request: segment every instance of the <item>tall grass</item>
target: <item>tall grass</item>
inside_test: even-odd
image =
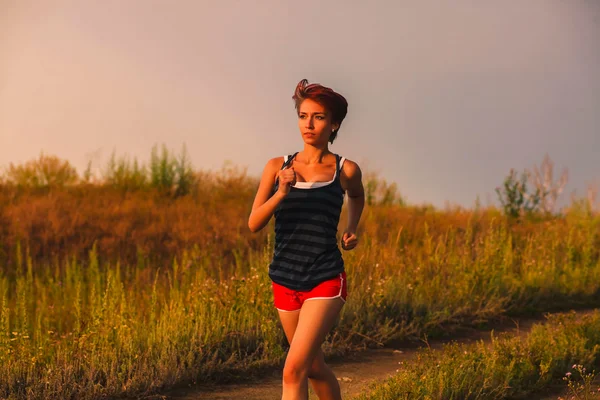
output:
[[[270,242],[265,248],[236,254],[231,266],[220,265],[193,248],[171,263],[153,266],[100,263],[93,249],[86,264],[73,258],[39,267],[22,250],[17,252],[16,278],[0,277],[2,343],[0,347],[0,396],[40,398],[96,398],[101,395],[140,394],[181,382],[193,382],[230,377],[282,361],[286,344],[273,309],[267,267],[273,247]],[[365,232],[359,249],[345,254],[350,287],[350,297],[336,328],[326,343],[326,352],[342,351],[351,347],[372,346],[425,333],[436,335],[460,325],[480,323],[504,313],[515,313],[598,302],[600,290],[600,270],[597,220],[587,220],[547,222],[528,233],[514,233],[502,221],[492,222],[486,230],[476,233],[470,223],[465,230],[450,228],[443,234],[433,234],[426,224],[421,238],[400,230],[384,241]]]
[[[161,156],[154,148],[151,167],[112,155],[102,181],[84,181],[76,185],[35,186],[9,179],[8,183],[0,186],[0,262],[12,266],[14,262],[14,248],[18,242],[27,247],[36,265],[51,260],[74,256],[85,259],[95,242],[101,259],[133,264],[144,258],[154,264],[167,263],[176,255],[181,256],[183,250],[197,245],[214,260],[226,259],[232,261],[232,251],[261,247],[266,238],[265,232],[254,236],[248,231],[246,223],[257,182],[256,178],[248,176],[244,169],[229,165],[218,171],[197,171],[192,174],[185,151],[178,159],[164,150]],[[35,169],[43,169],[37,161]]]
[[[271,227],[253,237],[245,226],[257,180],[229,166],[216,173],[197,172],[189,193],[181,196],[149,186],[114,183],[129,182],[129,178],[102,183],[32,188],[8,182],[0,193],[0,398],[62,398],[93,399],[109,395],[140,395],[180,383],[230,379],[251,374],[282,361],[287,346],[274,309],[267,269],[273,250]],[[597,303],[600,299],[600,218],[585,207],[575,207],[563,216],[511,222],[494,209],[436,211],[433,207],[405,206],[392,185],[372,185],[371,204],[366,208],[359,230],[360,243],[356,250],[344,253],[350,296],[334,331],[328,338],[324,349],[329,353],[360,347],[375,346],[425,333],[430,336],[452,331],[455,327],[482,323],[505,313],[521,313]],[[168,162],[163,173],[155,173],[156,182],[170,182]],[[132,164],[125,163],[119,176],[128,176]],[[183,172],[187,161],[179,160]]]
[[[377,385],[368,393],[361,396],[357,400],[459,399],[463,400],[521,398],[530,398],[537,391],[559,381],[577,368],[582,370],[598,364],[600,360],[600,312],[578,318],[576,314],[552,315],[545,324],[535,324],[526,338],[513,335],[493,336],[489,345],[482,341],[474,345],[460,345],[455,343],[448,345],[441,351],[425,350],[420,353],[415,361],[403,368],[393,377]],[[588,387],[587,394],[578,389],[575,399],[592,398]]]

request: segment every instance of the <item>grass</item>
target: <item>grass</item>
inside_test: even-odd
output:
[[[269,243],[263,250],[248,252],[228,268],[233,272],[228,276],[215,274],[223,268],[193,250],[169,264],[158,266],[101,264],[93,250],[86,264],[73,258],[59,264],[36,266],[26,255],[17,265],[15,279],[0,276],[0,398],[71,398],[90,399],[105,396],[144,394],[179,383],[226,379],[259,371],[261,367],[280,362],[285,353],[285,341],[274,311],[266,268],[273,247]],[[363,234],[360,251],[345,253],[350,286],[350,297],[334,332],[325,344],[328,352],[375,345],[426,333],[430,336],[439,335],[460,326],[477,324],[506,313],[516,313],[597,302],[600,289],[600,263],[593,242],[597,233],[591,220],[587,229],[571,227],[565,241],[560,233],[564,222],[556,222],[522,237],[516,236],[502,223],[495,223],[475,237],[470,230],[450,229],[446,235],[433,236],[425,230],[422,240],[407,244],[401,232],[397,241],[381,243],[375,238]]]
[[[122,177],[105,186],[86,183],[66,188],[27,188],[11,185],[1,187],[0,197],[0,399],[93,399],[111,396],[151,394],[162,388],[188,383],[247,378],[283,361],[287,345],[274,310],[267,269],[273,251],[272,232],[252,236],[245,226],[256,182],[234,169],[197,175],[188,195],[168,196],[134,184],[135,190],[114,185],[132,180],[126,163],[112,169]],[[336,326],[325,345],[327,354],[383,344],[425,334],[430,337],[452,333],[456,328],[481,324],[505,314],[519,314],[593,304],[600,302],[600,218],[582,208],[574,208],[564,215],[512,222],[493,209],[439,211],[427,206],[406,206],[394,200],[394,190],[386,185],[370,185],[383,191],[372,197],[361,222],[358,249],[344,254],[349,284],[349,299]]]
[[[560,383],[565,376],[571,376],[573,372],[597,365],[600,360],[600,312],[578,317],[575,313],[551,315],[546,323],[534,325],[526,338],[516,335],[502,335],[498,337],[493,334],[488,345],[483,340],[473,345],[448,344],[441,351],[423,350],[414,362],[401,368],[395,376],[371,389],[370,393],[359,396],[357,400],[459,399],[463,400],[482,399],[533,398],[530,396],[551,384]],[[579,398],[583,399],[584,393],[579,389]],[[592,396],[589,389],[587,395]]]

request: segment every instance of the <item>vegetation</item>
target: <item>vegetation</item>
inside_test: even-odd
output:
[[[361,396],[358,400],[449,399],[473,400],[479,399],[532,398],[526,396],[559,381],[566,376],[570,384],[571,391],[582,398],[591,398],[591,375],[585,373],[585,368],[597,364],[600,359],[600,311],[577,319],[575,314],[554,315],[544,324],[535,325],[527,337],[502,335],[498,338],[493,334],[490,346],[482,341],[474,345],[449,344],[441,352],[426,349],[418,355],[417,360],[402,368],[395,376],[373,389],[371,393]],[[573,384],[571,371],[582,374],[584,383]]]
[[[512,168],[509,174],[505,179],[502,187],[497,187],[496,192],[505,214],[509,218],[516,219],[526,215],[530,216],[535,213],[542,214],[547,216],[555,213],[557,199],[562,192],[568,180],[568,170],[564,169],[559,179],[554,182],[554,165],[549,156],[546,154],[539,168],[535,165],[533,171],[525,170],[521,175],[520,180],[516,171]],[[533,191],[530,189],[529,182],[533,181]]]
[[[17,181],[11,173],[5,174],[0,192],[0,398],[62,398],[93,399],[107,396],[148,394],[170,385],[247,376],[282,362],[287,345],[273,307],[267,268],[273,249],[271,226],[255,236],[248,231],[246,222],[258,180],[230,165],[217,172],[195,171],[183,155],[177,160],[163,149],[161,156],[154,149],[150,167],[113,156],[102,177],[93,177],[90,166],[84,177],[60,185],[50,178],[43,185]],[[328,354],[424,335],[445,335],[464,325],[480,325],[503,314],[516,314],[594,304],[600,299],[600,217],[591,203],[580,200],[558,214],[522,215],[517,223],[495,207],[439,211],[429,206],[408,206],[393,186],[366,174],[365,185],[373,190],[360,227],[358,249],[344,253],[349,281],[349,300],[325,347]]]

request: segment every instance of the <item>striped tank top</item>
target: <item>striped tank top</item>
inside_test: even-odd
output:
[[[345,159],[336,154],[336,169],[333,179],[327,182],[299,182],[290,187],[290,191],[277,207],[274,213],[275,219],[275,245],[273,258],[269,268],[269,276],[272,281],[293,290],[304,291],[311,289],[320,283],[336,276],[345,270],[341,252],[338,247],[336,235],[345,193],[340,182],[340,172]],[[281,170],[289,165],[298,152],[290,156],[285,156]],[[275,181],[272,194],[278,190],[278,180]]]

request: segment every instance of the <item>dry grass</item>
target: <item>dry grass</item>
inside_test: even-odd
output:
[[[249,234],[246,223],[257,181],[235,167],[215,173],[198,173],[188,195],[173,197],[151,187],[127,191],[121,187],[84,183],[67,187],[28,188],[5,184],[0,191],[0,398],[61,398],[93,399],[105,396],[150,394],[158,388],[182,383],[244,376],[280,362],[285,353],[285,341],[273,307],[267,268],[273,250],[271,228],[258,235]],[[600,218],[584,207],[574,207],[563,216],[509,222],[495,209],[438,211],[430,207],[405,206],[400,200],[390,200],[389,186],[381,185],[387,193],[372,198],[361,223],[358,249],[344,254],[349,280],[349,300],[333,334],[328,337],[326,351],[331,352],[366,346],[374,346],[410,336],[443,334],[459,326],[478,324],[506,313],[521,313],[597,302],[600,296]]]
[[[569,399],[588,399],[597,398],[598,391],[590,384],[594,374],[587,374],[585,369],[597,364],[600,359],[600,312],[578,318],[576,314],[553,315],[547,323],[534,325],[527,337],[504,335],[497,337],[493,335],[490,346],[481,341],[474,345],[449,344],[442,351],[428,350],[422,351],[414,362],[401,369],[394,377],[374,386],[371,392],[357,398],[357,400],[459,399],[469,400],[484,399],[533,398],[535,392],[576,373],[585,379],[571,380]]]

